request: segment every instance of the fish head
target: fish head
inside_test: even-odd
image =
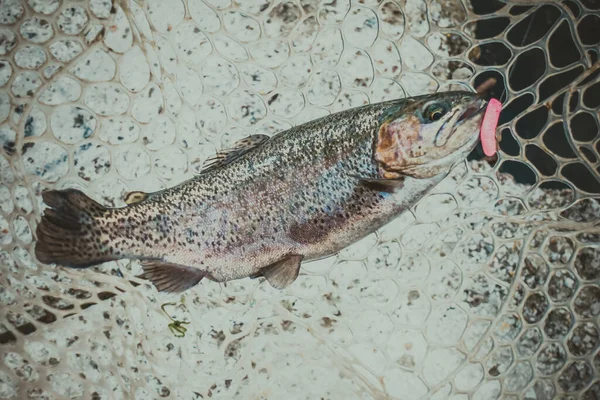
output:
[[[381,117],[374,150],[374,158],[378,165],[380,176],[385,179],[391,179],[407,176],[418,178],[428,178],[449,171],[455,163],[466,158],[477,143],[485,108],[487,102],[477,93],[465,92],[446,92],[406,99],[384,111]]]

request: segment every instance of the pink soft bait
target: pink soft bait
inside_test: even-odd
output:
[[[498,122],[500,113],[503,105],[496,99],[492,98],[488,103],[484,116],[481,128],[480,135],[481,140],[484,153],[487,156],[493,156],[496,152],[496,129]]]

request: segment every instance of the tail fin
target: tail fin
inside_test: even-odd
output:
[[[57,191],[53,190],[44,192],[42,196],[44,203],[51,208],[46,209],[36,230],[37,242],[35,249],[36,256],[39,261],[46,264],[54,263],[63,266],[75,268],[84,268],[100,264],[107,261],[117,259],[101,240],[102,229],[98,224],[99,219],[105,215],[107,209],[80,191],[72,189]]]

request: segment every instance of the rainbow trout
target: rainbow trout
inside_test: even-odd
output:
[[[43,263],[82,268],[118,259],[137,259],[143,267],[142,277],[150,280],[159,291],[180,292],[195,286],[204,278],[220,282],[243,278],[264,276],[274,288],[285,288],[297,278],[301,263],[332,255],[385,225],[413,205],[445,177],[453,165],[465,159],[478,142],[480,126],[486,103],[478,94],[467,92],[448,92],[368,105],[333,114],[292,128],[269,137],[265,135],[253,135],[218,153],[199,175],[177,186],[154,193],[135,192],[128,194],[125,207],[106,208],[77,190],[46,191],[42,195],[46,208],[37,229],[36,257]]]

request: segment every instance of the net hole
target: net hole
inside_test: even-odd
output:
[[[533,8],[533,6],[529,6],[517,5],[518,6],[513,6],[509,11],[510,14],[514,16],[522,15],[528,11]]]
[[[573,39],[573,35],[567,21],[563,21],[550,37],[548,44],[548,48],[550,57],[550,61],[555,67],[562,68],[572,64],[580,60],[581,56],[580,52]]]
[[[587,192],[596,194],[600,193],[600,183],[597,179],[585,165],[577,162],[565,165],[561,170],[562,174],[579,189]]]
[[[69,303],[64,300],[60,298],[48,295],[44,295],[46,296],[42,296],[42,301],[47,305],[52,308],[60,310],[70,310],[74,308],[73,304]]]
[[[567,158],[577,158],[577,156],[571,147],[571,145],[565,133],[563,126],[563,122],[560,121],[550,126],[546,131],[543,136],[543,141],[546,146],[550,152],[560,157]]]
[[[580,146],[579,149],[580,151],[587,160],[591,163],[595,163],[599,160],[598,159],[594,152],[588,148],[583,146]]]
[[[519,55],[514,63],[509,70],[509,84],[513,90],[518,91],[529,87],[539,80],[543,76],[546,71],[546,64],[544,51],[539,48],[534,48]]]
[[[0,334],[0,344],[5,344],[13,342],[16,342],[17,340],[16,336],[11,332],[10,331],[6,331],[6,332]]]
[[[465,80],[470,78],[474,73],[474,69],[468,64],[464,63],[460,61],[450,60],[445,60],[436,64],[432,69],[432,74],[436,77],[443,80],[449,80],[456,79]]]
[[[581,0],[581,1],[585,7],[591,10],[600,10],[600,1],[596,0]]]
[[[500,42],[490,42],[475,47],[470,51],[468,56],[471,61],[479,65],[486,66],[500,66],[505,64],[510,60],[512,53],[510,49],[504,44]]]
[[[109,299],[115,296],[116,296],[116,294],[111,292],[105,292],[107,291],[98,293],[98,297],[101,301]]]
[[[562,114],[566,93],[563,93],[555,99],[552,103],[552,112],[556,115],[562,115]]]
[[[512,121],[516,117],[524,112],[528,108],[533,104],[534,100],[534,96],[530,93],[526,93],[512,100],[511,102],[504,106],[502,111],[500,115],[498,125],[500,126],[506,123]]]
[[[555,174],[558,168],[557,162],[547,153],[536,145],[530,144],[526,146],[525,154],[527,158],[541,174],[547,176],[551,176]]]
[[[36,320],[45,324],[49,324],[54,322],[58,319],[57,318],[54,314],[48,311],[49,310],[42,309],[43,313],[43,314],[37,317]]]
[[[538,136],[547,122],[549,113],[547,107],[542,106],[528,113],[519,119],[516,124],[516,130],[519,136],[524,139],[533,139]]]
[[[598,123],[592,114],[588,112],[584,111],[578,113],[571,117],[570,123],[571,133],[573,137],[576,141],[583,142],[589,142],[595,139],[598,133],[599,128]]]
[[[476,36],[479,40],[492,38],[497,36],[504,32],[506,28],[510,25],[510,19],[507,17],[497,17],[482,20],[474,21],[468,24],[467,25],[467,30],[470,31],[472,30],[476,32]]]
[[[540,99],[539,102],[543,102],[549,97],[558,92],[572,82],[583,73],[584,69],[581,65],[561,73],[550,76],[546,78],[540,83],[539,88],[539,95]]]
[[[471,6],[474,13],[480,15],[492,14],[500,10],[506,6],[506,4],[498,0],[471,0]]]
[[[473,87],[477,88],[484,83],[490,79],[494,79],[496,82],[487,92],[488,96],[498,99],[504,99],[506,89],[504,77],[499,72],[491,70],[492,71],[485,71],[476,76],[473,82]],[[499,121],[499,125],[501,124]]]
[[[569,110],[571,113],[574,112],[577,107],[579,103],[579,93],[577,92],[575,92],[571,94],[569,102]]]
[[[507,34],[508,41],[515,46],[522,47],[527,46],[539,40],[546,35],[561,15],[561,12],[556,6],[544,5],[536,10],[530,15],[512,27]]]
[[[537,181],[537,176],[533,169],[526,164],[518,161],[512,160],[505,160],[501,165],[499,169],[499,174],[507,174],[512,176],[516,182],[521,184],[528,185],[534,185]]]
[[[569,0],[563,1],[563,4],[566,5],[573,14],[575,17],[579,17],[581,10],[577,4],[577,3],[574,2]]]
[[[509,128],[502,129],[502,139],[499,143],[501,151],[508,155],[515,156],[519,156],[521,148],[519,142],[515,138]]]
[[[563,182],[555,180],[550,180],[541,183],[538,188],[540,190],[546,195],[540,198],[538,194],[533,193],[528,200],[531,208],[536,209],[560,208],[566,206],[574,201],[574,191],[570,186]]]
[[[36,331],[37,330],[35,326],[31,323],[26,323],[26,324],[16,327],[17,330],[24,335],[28,335]]]
[[[587,107],[591,109],[595,109],[600,107],[600,82],[599,82],[587,88],[584,93],[582,98],[583,104]]]
[[[91,297],[92,295],[93,294],[85,290],[80,289],[70,288],[67,292],[67,294],[81,300],[82,299],[86,299]]]
[[[580,39],[583,44],[591,46],[600,43],[600,16],[592,14],[584,17],[579,23],[577,27],[577,31]]]

